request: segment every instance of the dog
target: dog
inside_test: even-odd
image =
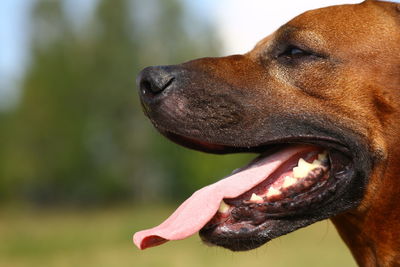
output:
[[[253,249],[275,238],[329,217],[360,266],[400,266],[400,4],[368,0],[360,4],[333,6],[306,12],[295,18],[261,41],[249,53],[218,58],[202,58],[177,65],[147,67],[136,78],[144,112],[160,132],[172,141],[189,148],[211,153],[255,152],[261,155],[226,178],[197,191],[187,200],[162,225],[135,234],[134,241],[142,249],[161,244],[169,240],[182,239],[199,231],[203,242],[224,247],[234,251]]]

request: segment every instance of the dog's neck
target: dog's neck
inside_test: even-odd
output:
[[[377,212],[372,209],[363,215],[348,213],[338,216],[332,219],[340,235],[350,249],[355,259],[360,266],[398,266],[400,263],[400,257],[399,253],[400,249],[400,241],[398,238],[398,233],[400,232],[399,221],[399,213],[395,212],[391,214],[390,213],[381,214],[377,217]]]
[[[400,196],[399,192],[400,184],[400,147],[395,144],[400,142],[394,142],[388,144],[391,153],[387,155],[387,159],[377,165],[376,170],[371,178],[374,182],[375,188],[368,188],[364,199],[357,209],[337,216],[332,219],[340,235],[350,249],[359,266],[400,266]],[[392,130],[400,130],[398,126],[392,125]],[[400,114],[395,115],[400,118]]]

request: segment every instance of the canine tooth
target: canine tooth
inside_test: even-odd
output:
[[[289,187],[294,184],[296,184],[298,180],[289,176],[286,176],[284,179],[284,181],[282,187],[285,188]]]
[[[219,207],[218,212],[223,213],[227,213],[229,211],[230,207],[228,204],[227,204],[222,200]]]
[[[262,197],[254,193],[251,195],[250,201],[252,202],[261,203],[264,201]]]
[[[267,198],[278,195],[282,194],[281,193],[281,191],[276,189],[272,187],[270,187],[267,192],[266,195]]]

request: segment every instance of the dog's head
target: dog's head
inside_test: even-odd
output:
[[[379,174],[389,156],[388,147],[395,144],[393,133],[399,126],[393,124],[399,110],[400,54],[394,49],[400,49],[400,16],[395,4],[368,1],[358,5],[335,6],[307,12],[295,18],[261,41],[249,53],[221,58],[204,58],[177,65],[145,68],[138,77],[141,101],[146,114],[161,133],[176,143],[194,149],[214,153],[255,152],[262,155],[254,162],[236,173],[245,172],[272,161],[279,162],[258,184],[240,190],[234,195],[224,195],[222,204],[219,210],[200,231],[203,240],[234,250],[245,250],[255,248],[272,239],[322,219],[328,218],[352,209],[371,206],[376,199],[369,189],[380,182]]]

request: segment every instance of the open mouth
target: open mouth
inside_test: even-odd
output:
[[[188,199],[165,221],[160,225],[151,229],[135,233],[134,240],[137,246],[142,249],[161,244],[169,240],[175,240],[182,239],[199,232],[203,241],[210,244],[222,246],[232,250],[246,250],[258,247],[273,238],[304,226],[300,223],[295,227],[281,227],[282,222],[293,220],[301,221],[306,217],[315,217],[321,219],[319,215],[320,209],[325,209],[343,194],[354,172],[351,157],[346,153],[347,149],[335,143],[308,140],[303,142],[277,144],[247,149],[251,151],[265,150],[259,156],[246,166],[235,171],[229,176],[196,192]],[[224,153],[233,148],[196,141],[186,138],[179,140],[169,137],[175,141],[192,148]],[[240,152],[246,149],[235,148]]]
[[[211,228],[222,223],[230,224],[231,225],[244,223],[249,225],[245,231],[250,227],[258,225],[268,217],[273,217],[285,215],[291,211],[298,211],[298,208],[318,200],[325,191],[320,192],[319,188],[324,190],[327,185],[330,172],[330,165],[327,150],[318,154],[318,150],[314,149],[309,152],[302,155],[296,155],[285,162],[274,172],[261,183],[237,197],[221,201],[217,215],[207,224],[206,228]],[[262,156],[252,164],[257,164],[257,161],[262,161]]]

